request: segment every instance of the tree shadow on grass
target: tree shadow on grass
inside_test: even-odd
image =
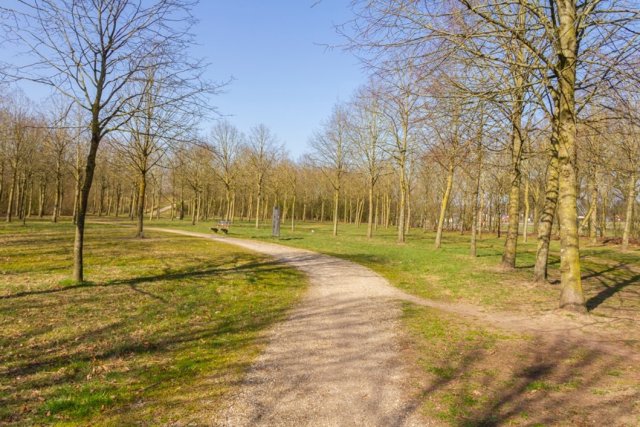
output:
[[[596,264],[589,264],[587,268],[588,274],[582,276],[582,280],[584,281],[587,292],[592,295],[587,299],[586,304],[588,310],[592,311],[602,306],[615,296],[619,297],[627,302],[626,308],[635,310],[640,314],[640,295],[638,291],[640,287],[640,274],[631,269],[627,264],[621,263],[609,266]]]
[[[221,274],[234,273],[239,273],[252,270],[258,268],[272,267],[272,270],[280,270],[283,268],[277,261],[262,261],[264,262],[249,263],[238,266],[221,268],[217,266],[211,267],[194,266],[186,269],[149,276],[142,276],[126,279],[121,279],[98,283],[88,281],[72,285],[41,290],[25,291],[0,296],[0,300],[12,299],[31,296],[73,291],[84,288],[100,288],[125,285],[132,287],[139,284],[163,281],[181,280]]]
[[[406,408],[407,414],[426,407],[428,412],[454,426],[543,425],[604,425],[630,425],[640,417],[640,390],[633,386],[640,380],[637,370],[631,370],[626,358],[583,347],[560,338],[554,339],[541,338],[533,340],[511,339],[497,342],[496,346],[484,347],[451,343],[452,353],[434,362],[424,380],[425,384]],[[400,421],[394,425],[404,425]]]
[[[259,332],[283,316],[287,305],[263,295],[263,287],[258,293],[260,300],[251,300],[251,284],[236,283],[232,274],[250,271],[262,284],[264,279],[280,288],[297,286],[299,275],[272,261],[247,263],[236,267],[191,268],[157,275],[119,280],[97,285],[84,285],[30,294],[30,300],[52,301],[59,305],[50,311],[40,311],[45,326],[36,327],[26,324],[20,336],[1,343],[3,348],[0,354],[0,409],[0,423],[22,423],[51,411],[54,420],[82,420],[105,409],[118,410],[139,399],[150,390],[177,387],[206,370],[209,375],[224,377],[247,368],[247,360],[228,358],[256,341]],[[96,310],[110,316],[97,315],[102,324],[93,326],[89,319],[84,325],[76,324],[83,316],[76,311],[71,317],[63,313],[71,306],[82,306],[89,312]],[[5,299],[5,304],[11,304],[12,316],[19,320],[28,317],[22,314],[38,312],[38,307],[14,305],[23,299]],[[139,288],[144,285],[153,286],[153,292]],[[276,283],[269,280],[275,273],[279,278]],[[128,288],[141,296],[136,297],[130,292],[122,292]],[[221,300],[219,292],[231,293]],[[220,291],[219,286],[226,286],[228,290]]]

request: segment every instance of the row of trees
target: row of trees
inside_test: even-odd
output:
[[[76,178],[74,262],[74,280],[83,282],[83,252],[85,221],[97,163],[98,150],[109,136],[135,147],[136,166],[143,177],[161,156],[162,148],[170,141],[187,139],[199,117],[209,108],[206,95],[214,93],[219,86],[204,81],[201,77],[206,65],[188,56],[194,39],[190,32],[194,20],[190,12],[195,3],[188,0],[155,0],[150,2],[134,0],[12,0],[3,3],[0,9],[3,40],[23,52],[23,63],[3,64],[2,71],[7,80],[28,81],[49,87],[56,94],[62,107],[53,113],[53,120],[39,121],[56,135],[47,138],[63,141],[82,139],[84,152],[78,155]],[[29,156],[17,148],[13,160],[10,198],[16,189],[25,192],[27,179],[22,177],[23,185],[16,184],[16,170],[21,158],[28,166],[38,157],[36,152]],[[27,135],[13,135],[11,148],[20,146]],[[140,193],[145,195],[143,178]],[[9,117],[8,122],[20,120]],[[12,199],[8,211],[12,210]]]
[[[289,159],[274,135],[262,124],[244,133],[222,120],[204,137],[195,130],[208,107],[203,97],[217,88],[201,80],[202,65],[183,56],[189,44],[189,2],[158,0],[144,7],[130,0],[101,0],[91,7],[81,0],[23,1],[8,13],[15,19],[17,40],[35,54],[36,62],[8,69],[7,75],[55,86],[62,102],[45,115],[17,107],[25,103],[8,101],[3,109],[0,202],[9,219],[36,214],[73,214],[76,224],[76,280],[82,280],[82,241],[85,214],[137,216],[139,237],[143,237],[143,220],[169,210],[172,218],[190,216],[192,222],[213,217],[250,219],[258,226],[274,204],[283,206],[283,220],[333,220],[333,235],[338,234],[340,222],[367,223],[366,234],[372,237],[377,226],[396,227],[398,243],[402,243],[412,228],[435,229],[435,245],[440,248],[444,229],[471,232],[470,253],[475,256],[477,236],[486,231],[505,233],[504,267],[515,268],[519,236],[528,240],[531,227],[538,241],[535,280],[546,280],[549,244],[555,229],[561,241],[561,308],[585,310],[580,279],[579,235],[588,235],[592,241],[620,234],[625,248],[633,234],[640,152],[637,61],[638,9],[631,1],[486,1],[454,0],[449,2],[364,0],[353,2],[354,20],[340,27],[349,48],[354,50],[371,72],[370,81],[347,102],[339,103],[311,139],[311,152],[295,162]],[[89,193],[94,180],[99,188]]]
[[[374,106],[381,104],[382,91],[364,87],[349,102],[338,106],[312,140],[312,152],[297,161],[291,160],[275,136],[264,124],[253,127],[246,135],[227,121],[219,121],[206,136],[187,142],[177,141],[164,145],[152,145],[153,151],[125,133],[122,141],[111,137],[96,159],[95,186],[88,204],[89,213],[99,216],[122,216],[138,219],[138,236],[142,237],[145,218],[189,219],[192,223],[213,218],[255,221],[256,227],[271,214],[270,208],[275,205],[283,207],[283,218],[294,228],[297,221],[332,220],[335,235],[341,222],[359,224],[370,238],[378,227],[397,227],[399,242],[413,229],[436,230],[436,246],[442,245],[442,230],[471,232],[471,254],[476,255],[475,239],[480,232],[502,233],[509,223],[509,153],[499,135],[505,129],[484,127],[482,135],[477,134],[476,111],[466,111],[471,115],[446,117],[451,123],[436,120],[434,128],[407,141],[404,176],[398,171],[402,153],[392,121]],[[0,206],[8,220],[49,215],[55,223],[61,213],[76,218],[79,189],[87,141],[81,134],[66,131],[29,112],[28,101],[17,96],[4,106],[2,128],[5,134],[0,152]],[[620,235],[625,246],[640,230],[632,225],[638,221],[634,170],[639,145],[620,135],[620,144],[610,145],[607,139],[618,131],[610,126],[597,133],[588,130],[577,140],[581,149],[578,164],[580,170],[578,207],[581,233],[594,241]],[[539,230],[545,207],[546,177],[551,171],[546,163],[546,135],[530,130],[522,156],[522,212],[518,214],[519,234],[524,242]],[[7,106],[27,105],[14,111]],[[403,197],[401,190],[403,181],[407,190]],[[603,120],[607,124],[620,122]]]
[[[503,257],[504,267],[513,268],[515,264],[525,156],[532,146],[546,149],[545,203],[539,223],[536,279],[545,278],[550,231],[556,213],[560,232],[562,293],[559,306],[572,310],[585,311],[580,272],[578,207],[580,170],[578,160],[579,139],[604,135],[615,152],[621,144],[636,153],[637,137],[638,42],[640,17],[637,2],[622,0],[551,1],[529,0],[455,0],[446,2],[363,0],[354,2],[355,19],[342,28],[350,47],[360,53],[375,74],[391,84],[399,98],[404,99],[403,112],[408,112],[414,96],[439,117],[442,110],[447,111],[449,132],[458,128],[457,123],[469,123],[467,110],[477,115],[474,126],[476,139],[485,134],[485,128],[503,128],[495,138],[502,141],[508,154],[509,181],[507,190],[509,221]],[[627,164],[629,209],[634,207],[637,165]],[[590,185],[592,197],[597,192],[597,181],[594,177]],[[432,141],[439,132],[426,131]],[[592,199],[593,208],[589,216],[594,216],[596,200]],[[542,147],[536,140],[547,140]],[[436,122],[429,117],[430,127]],[[450,139],[459,140],[457,133]]]

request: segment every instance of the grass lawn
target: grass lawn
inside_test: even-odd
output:
[[[428,416],[454,426],[510,424],[518,425],[600,425],[606,420],[614,425],[637,425],[640,421],[640,378],[637,367],[618,357],[604,355],[571,343],[543,341],[523,334],[500,331],[473,321],[431,309],[404,304],[404,322],[408,356],[419,368],[415,386],[422,390],[419,405]],[[468,257],[469,236],[451,232],[445,235],[442,250],[434,250],[434,234],[412,229],[405,244],[398,245],[394,229],[379,229],[373,239],[365,238],[366,228],[341,224],[339,237],[331,237],[331,224],[300,223],[294,232],[283,226],[280,239],[271,239],[269,223],[259,229],[248,223],[235,223],[229,232],[230,236],[273,241],[287,245],[310,249],[351,260],[370,267],[409,293],[439,300],[477,304],[492,310],[511,310],[535,315],[556,309],[559,295],[558,242],[553,241],[549,284],[539,285],[530,282],[535,254],[535,238],[519,246],[517,269],[505,272],[499,265],[504,241],[492,235],[481,237],[477,258]],[[583,283],[589,309],[595,319],[614,320],[612,328],[629,331],[629,340],[637,342],[640,313],[640,250],[621,252],[616,246],[589,246],[585,244],[582,249]],[[208,232],[211,222],[191,226],[188,221],[153,220],[147,225]]]
[[[76,285],[71,282],[73,227],[68,223],[27,222],[27,226],[13,224],[0,226],[0,425],[154,425],[172,423],[206,422],[219,406],[222,396],[240,381],[244,372],[263,347],[262,332],[274,322],[282,318],[288,308],[298,300],[305,288],[305,280],[300,273],[238,248],[210,241],[148,231],[146,239],[134,239],[128,229],[92,224],[86,231],[86,284]]]
[[[254,239],[274,240],[282,244],[314,250],[350,260],[368,266],[387,278],[396,286],[413,294],[438,300],[467,302],[504,310],[521,310],[529,313],[557,309],[559,294],[559,243],[553,240],[550,261],[550,283],[537,285],[530,283],[536,250],[536,239],[531,235],[527,244],[519,243],[516,271],[504,271],[499,266],[505,238],[498,239],[493,235],[483,236],[478,243],[478,258],[469,257],[469,236],[456,233],[445,233],[442,249],[434,249],[434,233],[414,229],[409,233],[406,244],[396,244],[396,230],[380,228],[372,239],[366,239],[366,226],[340,225],[338,237],[331,237],[331,224],[305,223],[296,224],[295,232],[283,225],[280,239],[271,239],[270,223],[256,230],[252,223],[235,223],[229,232],[230,236]],[[624,253],[615,246],[590,246],[583,242],[582,252],[583,284],[587,301],[591,314],[604,316],[625,310],[633,316],[640,313],[640,247]],[[192,226],[189,221],[154,220],[147,222],[148,226],[169,227],[210,233],[211,221]]]

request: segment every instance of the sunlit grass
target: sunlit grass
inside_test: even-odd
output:
[[[236,385],[263,345],[260,338],[265,328],[281,318],[302,293],[305,281],[298,272],[274,263],[267,258],[230,246],[205,240],[151,232],[146,239],[134,239],[128,229],[90,224],[86,238],[86,283],[77,286],[71,279],[73,229],[70,223],[52,224],[37,222],[26,225],[0,225],[0,424],[32,425],[55,424],[103,425],[185,423],[209,419],[218,408],[222,396]]]
[[[404,244],[397,244],[395,228],[379,228],[372,239],[366,239],[366,224],[359,227],[347,224],[340,224],[338,237],[332,237],[330,223],[297,223],[293,232],[287,224],[283,224],[280,238],[271,238],[271,227],[268,222],[258,229],[248,222],[237,222],[230,229],[229,236],[273,241],[290,246],[310,249],[351,260],[367,266],[386,277],[396,286],[416,295],[446,301],[461,301],[504,309],[539,310],[552,310],[557,308],[559,296],[559,241],[552,241],[550,260],[550,283],[536,284],[531,282],[536,250],[535,236],[529,236],[529,243],[519,242],[516,269],[508,272],[499,267],[505,238],[497,239],[494,233],[481,236],[478,243],[478,258],[469,257],[469,234],[445,233],[442,249],[434,249],[434,233],[412,228]],[[637,290],[640,273],[614,265],[621,263],[640,268],[640,249],[624,252],[613,246],[590,246],[584,241],[582,249],[585,293],[590,310],[596,314],[618,307],[621,298],[640,310],[640,301]],[[147,225],[192,230],[213,234],[210,228],[215,221],[205,222],[192,226],[189,221],[153,220]]]

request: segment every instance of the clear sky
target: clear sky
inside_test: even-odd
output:
[[[195,30],[200,47],[196,55],[205,57],[211,62],[210,79],[223,80],[232,76],[235,80],[226,88],[226,92],[213,99],[222,114],[229,115],[229,120],[246,133],[253,124],[264,123],[275,132],[295,159],[306,150],[310,135],[330,113],[336,101],[345,101],[365,79],[356,58],[340,49],[328,49],[323,45],[333,45],[344,42],[335,32],[333,25],[347,21],[351,17],[347,0],[210,0],[202,0],[195,12],[200,22]]]
[[[294,159],[308,150],[308,139],[330,113],[334,103],[348,99],[357,87],[365,82],[365,76],[355,56],[339,48],[326,48],[345,42],[334,30],[334,25],[344,23],[352,17],[346,0],[201,0],[193,12],[199,21],[194,30],[198,46],[193,54],[198,57],[203,57],[211,64],[207,77],[215,81],[234,79],[221,94],[212,98],[213,105],[245,134],[254,125],[264,123],[275,133]],[[22,83],[27,96],[38,102],[49,92],[45,87]],[[16,60],[13,49],[4,49],[0,54],[0,59],[9,62]],[[207,133],[212,124],[205,124],[203,130]]]

